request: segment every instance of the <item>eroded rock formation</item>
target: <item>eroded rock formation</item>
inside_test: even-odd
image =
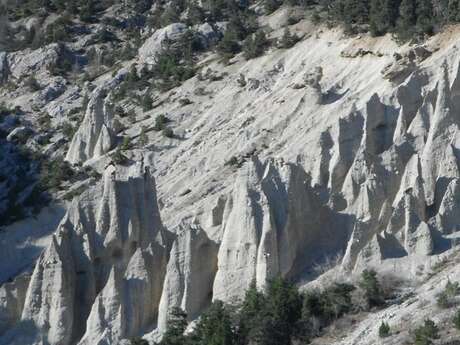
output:
[[[146,327],[155,322],[167,263],[167,244],[157,205],[154,181],[148,170],[139,164],[128,169],[117,169],[111,166],[106,169],[102,183],[75,200],[57,230],[50,245],[38,260],[28,286],[21,317],[16,326],[1,338],[0,343],[11,344],[27,343],[42,344],[41,336],[46,335],[46,344],[94,344],[117,343],[120,339],[138,335]]]
[[[66,160],[73,164],[81,164],[92,158],[96,158],[106,153],[113,148],[115,141],[115,135],[113,129],[113,105],[109,98],[105,87],[98,87],[92,92],[83,121],[72,139],[66,156]]]

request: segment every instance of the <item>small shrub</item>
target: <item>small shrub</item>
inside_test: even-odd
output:
[[[289,25],[293,25],[297,24],[301,20],[304,18],[300,16],[289,16],[287,20],[287,24]]]
[[[68,72],[72,69],[72,64],[69,60],[65,59],[61,59],[63,60],[58,60],[58,62],[52,63],[47,66],[47,69],[50,74],[54,76],[66,76]]]
[[[96,8],[95,1],[91,0],[85,0],[87,1],[83,1],[83,4],[80,9],[80,20],[87,23],[91,23],[95,21]]]
[[[225,166],[239,166],[240,164],[238,158],[236,156],[232,156],[226,163],[225,161]]]
[[[192,31],[187,31],[178,42],[173,42],[169,40],[165,40],[160,51],[155,56],[155,62],[151,70],[151,74],[155,81],[155,86],[162,91],[166,91],[181,84],[181,83],[195,75],[195,59],[194,55],[195,51],[199,49],[197,46],[197,37]]]
[[[287,49],[292,47],[299,41],[299,37],[296,34],[292,35],[288,27],[286,27],[282,36],[279,42],[279,46],[282,48]]]
[[[160,131],[166,128],[166,124],[171,121],[165,116],[166,115],[161,114],[157,116],[155,120],[154,130],[156,131]]]
[[[460,287],[458,282],[451,282],[449,279],[448,282],[446,284],[445,290],[446,294],[450,297],[454,297],[458,295],[460,292]]]
[[[335,320],[352,310],[352,301],[351,294],[355,287],[349,284],[334,284],[321,292],[313,291],[308,292],[304,297],[302,315],[306,322],[315,325],[315,334],[321,329],[329,325]]]
[[[114,111],[116,115],[117,115],[121,117],[125,117],[127,114],[123,107],[119,106],[116,106]]]
[[[4,116],[11,115],[15,114],[18,115],[20,114],[22,110],[21,109],[19,106],[14,107],[16,108],[11,108],[7,106],[6,106],[4,102],[0,102],[0,116]]]
[[[437,297],[436,302],[437,300],[437,305],[441,308],[447,308],[451,307],[454,303],[455,302],[455,298],[460,292],[459,282],[452,282],[448,280],[444,289]]]
[[[149,345],[149,342],[147,340],[140,338],[133,338],[131,341],[131,345]]]
[[[281,6],[282,2],[278,0],[265,0],[264,3],[264,8],[266,12],[266,14],[270,14],[277,10],[280,6]]]
[[[163,136],[167,137],[168,138],[174,138],[174,133],[172,129],[168,127],[166,129],[165,127],[162,131]]]
[[[243,52],[246,59],[250,59],[258,57],[264,54],[265,51],[268,46],[269,42],[264,31],[260,30],[253,35],[248,36],[243,43]]]
[[[167,324],[167,329],[160,344],[165,345],[175,345],[186,344],[187,340],[184,334],[185,330],[187,326],[187,314],[183,310],[178,307],[173,307],[168,317]]]
[[[38,125],[39,125],[41,130],[46,131],[48,131],[51,127],[51,116],[47,113],[41,113],[39,118],[38,119]]]
[[[44,35],[43,40],[46,45],[53,42],[69,41],[71,37],[69,28],[72,26],[72,22],[68,16],[62,16],[54,22],[46,27],[44,31]]]
[[[189,98],[181,98],[179,101],[180,105],[183,106],[189,105],[193,103]]]
[[[438,307],[442,308],[443,309],[449,308],[451,304],[450,305],[450,300],[446,293],[445,292],[441,292],[437,297],[436,300]]]
[[[124,136],[126,137],[123,137],[123,139],[122,143],[120,147],[121,150],[125,151],[130,149],[131,147],[131,142],[129,137],[128,136]]]
[[[142,126],[138,141],[139,145],[143,147],[144,146],[148,143],[148,138],[146,133],[146,129],[145,126]]]
[[[62,182],[66,181],[73,177],[75,174],[73,170],[69,164],[62,159],[55,159],[50,161],[46,160],[43,161],[41,169],[40,182],[39,182],[41,190],[46,191],[53,190],[57,190],[61,188]]]
[[[30,91],[35,92],[41,90],[41,87],[37,80],[36,81],[35,77],[32,76],[28,78],[25,83],[26,86]]]
[[[312,23],[316,25],[317,23],[318,25],[321,21],[321,17],[318,11],[316,9],[311,16]]]
[[[118,147],[114,153],[111,156],[112,161],[116,164],[122,165],[126,163],[127,161],[127,157],[122,154],[120,147]]]
[[[390,328],[389,324],[383,321],[382,322],[379,328],[379,337],[384,338],[389,336],[390,334]]]
[[[77,129],[77,128],[72,125],[71,123],[66,121],[66,122],[63,123],[62,128],[62,132],[67,139],[70,140],[72,139]]]
[[[4,103],[0,103],[0,116],[7,116],[11,114],[12,112]]]
[[[240,75],[238,79],[237,80],[237,81],[240,86],[241,87],[245,87],[247,84],[247,82],[244,74],[240,73]]]
[[[198,87],[198,88],[194,90],[194,95],[199,96],[206,96],[208,93],[204,87]]]
[[[146,94],[142,99],[141,104],[142,102],[142,107],[144,112],[151,111],[149,110],[153,109],[153,101],[150,95],[148,94]]]
[[[417,328],[414,332],[414,344],[417,345],[429,345],[433,344],[433,340],[438,339],[439,337],[439,330],[436,324],[430,319],[426,319],[423,325]]]
[[[457,330],[460,330],[460,310],[458,310],[455,314],[453,320],[454,325]]]

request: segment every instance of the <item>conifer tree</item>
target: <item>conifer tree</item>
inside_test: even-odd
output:
[[[377,36],[382,35],[390,31],[395,27],[396,23],[399,13],[398,8],[399,10],[400,0],[370,0],[370,11],[369,15],[370,29],[372,34]]]
[[[404,39],[408,39],[406,38],[412,37],[417,20],[416,11],[416,5],[415,0],[402,0],[399,9],[398,30],[398,34]]]
[[[187,315],[184,311],[177,307],[173,307],[171,311],[167,323],[167,329],[160,344],[161,345],[185,345],[187,340],[184,334],[185,330],[187,326]]]
[[[231,345],[235,343],[235,338],[232,327],[231,316],[223,302],[216,300],[210,307],[201,317],[191,337],[194,342],[198,344],[215,345]]]
[[[430,0],[416,0],[416,25],[418,33],[428,34],[433,34],[434,21],[432,1]]]
[[[299,39],[297,35],[293,34],[292,35],[288,27],[286,27],[282,36],[279,42],[280,47],[287,49],[292,47],[293,46],[297,43]]]

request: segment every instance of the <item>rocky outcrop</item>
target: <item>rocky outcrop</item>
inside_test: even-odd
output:
[[[74,265],[71,253],[69,239],[69,234],[63,234],[58,238],[53,236],[51,244],[40,258],[37,263],[28,288],[23,311],[21,317],[21,321],[32,323],[39,331],[47,333],[47,339],[50,344],[69,344],[72,339],[73,319],[73,313],[78,302],[74,299],[76,284],[76,272],[72,269]]]
[[[209,49],[209,48],[218,43],[218,42],[222,36],[223,35],[221,29],[218,25],[218,24],[211,25],[210,23],[205,23],[194,27],[194,28],[202,45],[205,49]]]
[[[113,148],[115,141],[115,135],[113,129],[113,106],[108,96],[105,87],[102,86],[97,88],[92,92],[83,121],[72,139],[65,159],[72,164],[81,164],[90,159],[99,157],[103,155]]]
[[[346,231],[332,233],[333,223],[340,218],[329,217],[326,209],[322,207],[320,198],[310,186],[310,178],[300,166],[279,161],[269,161],[264,165],[255,157],[252,162],[246,164],[236,180],[232,194],[228,197],[223,215],[222,231],[223,235],[218,254],[218,267],[213,290],[213,298],[227,301],[241,297],[253,279],[260,288],[264,287],[267,280],[277,276],[292,277],[297,276],[309,266],[329,256],[333,256],[342,251],[348,235]]]
[[[24,303],[26,296],[27,289],[30,279],[30,274],[25,273],[16,277],[13,281],[3,284],[0,288],[0,336],[13,327],[21,318],[22,311],[24,307]]]
[[[28,76],[47,73],[47,67],[51,64],[56,62],[58,58],[63,52],[63,47],[58,44],[50,44],[50,45],[34,50],[29,50],[11,53],[7,55],[7,64],[9,72],[9,76],[16,79],[24,78]]]
[[[155,55],[161,51],[163,45],[166,40],[173,42],[179,39],[186,32],[188,28],[185,24],[181,23],[173,23],[163,28],[159,29],[152,34],[144,43],[139,49],[139,56],[140,60],[146,62],[151,63],[155,57]]]
[[[28,287],[18,291],[15,284],[0,287],[0,306],[8,310],[0,322],[6,331],[0,343],[39,343],[35,333],[46,334],[51,343],[74,344],[113,344],[155,329],[163,333],[169,310],[176,305],[186,310],[191,322],[215,299],[231,302],[240,298],[253,279],[261,290],[269,279],[280,274],[301,283],[315,278],[322,263],[337,263],[336,272],[353,273],[370,266],[380,269],[394,264],[396,274],[403,275],[417,267],[429,264],[450,249],[459,227],[459,140],[460,81],[458,48],[439,43],[441,50],[399,47],[387,37],[345,37],[337,30],[324,30],[307,35],[291,49],[271,51],[257,59],[247,61],[237,56],[225,67],[210,58],[204,62],[211,72],[192,78],[170,92],[155,94],[155,114],[165,114],[178,137],[167,139],[155,133],[155,115],[129,125],[122,135],[134,139],[146,131],[150,145],[126,151],[133,161],[143,155],[158,176],[163,218],[173,234],[166,236],[159,219],[152,178],[140,168],[107,168],[103,183],[75,200],[54,236],[52,245],[40,256]],[[115,143],[110,97],[106,95],[120,79],[105,83],[107,75],[97,78],[84,120],[72,141],[66,159],[73,164],[87,164],[102,172],[105,161],[96,159],[110,151]],[[138,63],[150,63],[166,38],[174,42],[188,29],[179,23],[154,32],[141,49]],[[206,24],[196,28],[203,41],[214,39],[214,28]],[[54,103],[67,97],[70,87]],[[10,195],[0,193],[4,204]],[[8,161],[3,166],[15,166]]]
[[[384,79],[387,79],[395,83],[404,81],[410,74],[416,70],[418,64],[430,56],[432,52],[422,46],[418,46],[402,54],[396,53],[393,55],[394,61],[386,66],[381,72]]]
[[[194,320],[209,305],[213,292],[213,283],[217,268],[217,244],[210,240],[204,231],[199,226],[192,224],[181,224],[177,232],[172,247],[166,273],[161,300],[159,307],[158,328],[160,332],[165,332],[169,311],[174,307],[179,307],[187,313],[189,320]]]
[[[28,286],[20,321],[0,339],[0,344],[18,344],[25,341],[29,344],[41,344],[41,337],[46,334],[47,344],[108,344],[116,343],[125,338],[139,335],[142,330],[155,322],[167,263],[167,244],[157,205],[154,182],[148,170],[139,164],[129,168],[117,168],[110,166],[106,169],[102,183],[75,200],[57,230],[50,245],[38,260]]]

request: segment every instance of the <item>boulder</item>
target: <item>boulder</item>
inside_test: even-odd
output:
[[[156,54],[161,51],[163,43],[167,40],[173,42],[177,40],[186,32],[188,28],[185,24],[181,23],[173,23],[163,28],[159,29],[152,34],[144,43],[139,49],[139,57],[141,61],[149,63],[153,62],[153,60]]]
[[[204,49],[208,49],[214,45],[220,40],[223,35],[221,30],[220,30],[218,26],[214,25],[214,26],[209,23],[204,23],[194,27],[194,29],[197,34]]]
[[[7,55],[7,63],[10,76],[17,79],[25,78],[31,75],[43,74],[48,72],[46,70],[48,66],[56,61],[62,52],[62,47],[57,44],[51,44],[35,50],[30,50],[18,51]]]

